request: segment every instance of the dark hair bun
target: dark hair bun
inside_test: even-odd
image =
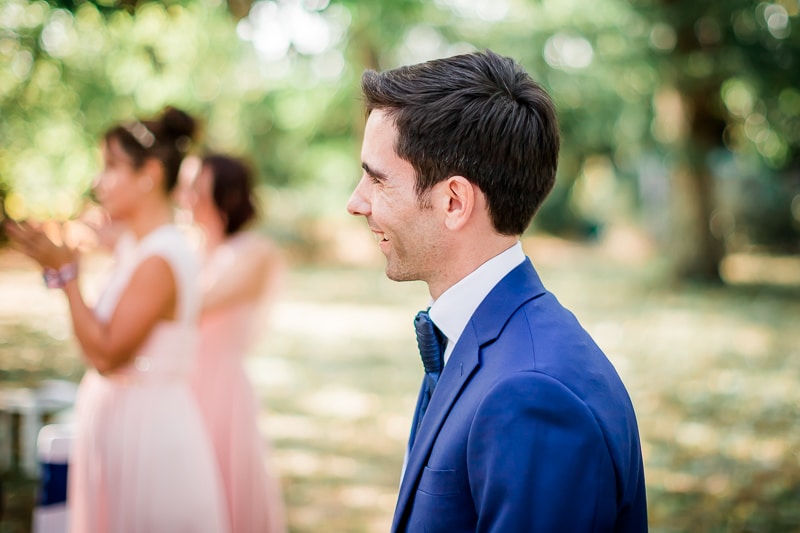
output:
[[[175,107],[168,106],[163,111],[160,120],[163,133],[167,138],[177,139],[181,137],[187,137],[191,139],[195,132],[197,125],[196,121],[187,113]]]

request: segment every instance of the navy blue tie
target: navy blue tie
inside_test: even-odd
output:
[[[425,369],[425,375],[424,384],[418,410],[414,417],[409,444],[409,448],[413,443],[418,429],[428,406],[444,365],[443,355],[445,338],[440,331],[431,320],[427,311],[420,311],[416,316],[414,322],[420,355]]]

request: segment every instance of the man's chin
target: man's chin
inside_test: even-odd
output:
[[[413,275],[409,272],[395,268],[390,264],[388,262],[385,270],[385,274],[387,278],[393,281],[401,282],[406,281],[415,281],[419,279],[419,277]]]

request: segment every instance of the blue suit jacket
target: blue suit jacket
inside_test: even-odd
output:
[[[528,259],[510,273],[487,295],[469,322],[445,366],[409,456],[392,525],[392,532],[458,533],[463,532],[647,532],[645,485],[637,423],[631,401],[615,369],[580,324],[544,287]]]

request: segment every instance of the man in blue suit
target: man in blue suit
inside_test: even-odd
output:
[[[386,276],[396,281],[423,280],[428,286],[433,303],[416,321],[429,327],[418,342],[428,350],[444,361],[444,368],[431,367],[421,390],[392,527],[392,532],[647,532],[644,473],[637,424],[631,401],[615,369],[579,322],[544,287],[518,241],[554,184],[560,141],[555,109],[550,98],[515,61],[486,50],[377,73],[368,69],[361,77],[367,115],[361,154],[363,174],[348,203],[349,213],[365,217],[387,261]]]

